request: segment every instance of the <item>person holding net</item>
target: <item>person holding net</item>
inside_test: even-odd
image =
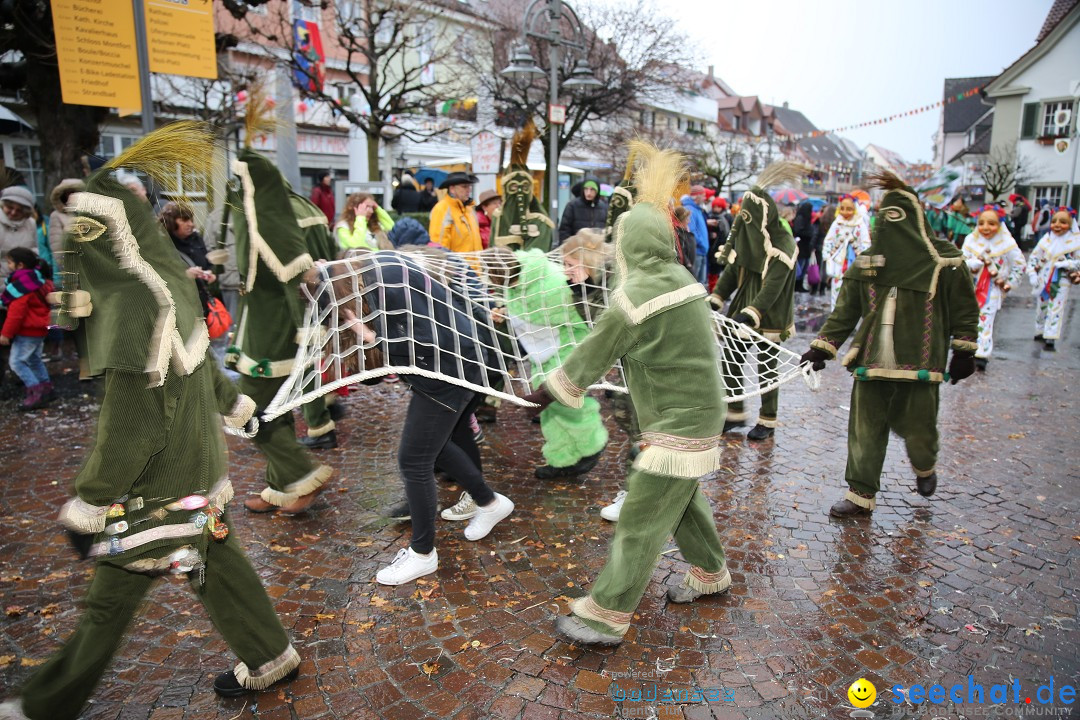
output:
[[[635,206],[619,217],[614,236],[618,282],[609,307],[574,352],[527,398],[542,410],[555,402],[570,407],[582,407],[586,389],[620,360],[640,421],[645,448],[635,460],[608,560],[588,595],[571,603],[571,615],[557,618],[556,630],[576,643],[614,645],[621,642],[657,563],[658,554],[672,533],[691,568],[681,586],[668,590],[670,602],[689,602],[704,594],[725,592],[732,583],[711,509],[697,479],[720,468],[719,443],[724,421],[724,387],[717,368],[715,344],[704,287],[676,261],[670,200],[686,169],[681,155],[633,142],[638,164],[634,183],[639,194]]]
[[[367,368],[392,367],[413,389],[399,443],[398,460],[413,528],[410,546],[400,550],[392,563],[377,572],[376,582],[387,585],[402,585],[438,570],[438,554],[434,544],[437,491],[434,475],[436,464],[464,487],[478,508],[463,532],[467,540],[479,541],[514,510],[514,503],[488,486],[484,480],[479,454],[468,419],[483,397],[468,386],[482,387],[488,362],[478,340],[468,310],[456,303],[450,290],[432,278],[415,258],[380,251],[352,260],[361,267],[353,276],[353,305],[342,310],[348,328],[355,334]]]
[[[752,328],[767,340],[783,341],[793,333],[795,270],[797,248],[790,232],[782,226],[777,206],[766,190],[769,186],[798,181],[806,171],[795,163],[779,162],[769,166],[759,175],[758,184],[745,193],[726,245],[720,252],[720,259],[727,264],[709,299],[719,310],[731,299],[725,314],[734,320]],[[757,355],[759,384],[766,385],[778,378],[778,360],[769,345],[749,341],[725,345],[723,360],[724,380],[741,387],[743,383],[743,366],[749,353]],[[773,436],[777,423],[779,389],[775,388],[764,393],[757,423],[746,436],[752,440],[763,440]],[[745,424],[748,416],[743,400],[729,404],[724,433]]]

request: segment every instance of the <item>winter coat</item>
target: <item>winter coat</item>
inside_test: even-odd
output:
[[[9,274],[7,264],[3,259],[11,249],[22,247],[37,252],[37,230],[33,217],[28,217],[21,221],[12,223],[4,213],[0,211],[0,285],[6,284]]]
[[[425,246],[429,244],[431,239],[427,230],[416,220],[410,217],[404,216],[394,223],[393,228],[387,233],[387,238],[395,249],[407,245],[418,245]]]
[[[452,251],[459,252],[481,251],[482,247],[475,209],[471,204],[467,205],[447,194],[432,210],[429,225],[429,233],[432,241],[441,245]]]
[[[335,217],[335,198],[333,190],[319,183],[313,187],[310,198],[312,202],[326,215],[328,224],[333,224]]]
[[[391,205],[392,209],[400,214],[421,212],[421,192],[411,177],[405,176],[392,196]]]
[[[605,225],[608,211],[608,203],[598,195],[592,202],[587,201],[582,197],[575,197],[569,202],[564,210],[559,227],[559,243],[563,242],[584,228],[596,228],[603,229]]]
[[[491,219],[483,210],[478,208],[476,212],[479,231],[483,248],[488,248],[490,244],[491,224]]]
[[[394,222],[386,211],[376,205],[374,212],[381,231],[374,233],[370,231],[368,219],[357,217],[354,221],[353,226],[350,230],[347,222],[343,220],[337,223],[334,228],[334,233],[339,247],[344,251],[355,249],[363,249],[376,250],[389,248],[384,246],[385,234],[394,227]]]
[[[47,334],[50,321],[50,308],[46,300],[46,295],[54,289],[51,281],[43,278],[38,270],[22,268],[13,272],[3,294],[4,302],[7,312],[0,335],[9,338],[20,336],[35,337],[43,337]]]
[[[684,195],[680,200],[681,204],[690,211],[689,229],[695,238],[697,254],[703,256],[708,252],[709,246],[709,234],[704,212],[698,206],[690,195]]]

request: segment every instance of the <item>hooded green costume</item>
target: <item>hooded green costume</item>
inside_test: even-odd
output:
[[[267,407],[291,372],[304,322],[304,308],[299,289],[303,273],[314,265],[305,231],[317,226],[311,214],[299,219],[294,211],[291,190],[275,166],[265,156],[244,148],[232,164],[240,185],[230,190],[229,205],[238,208],[234,227],[238,267],[242,282],[238,324],[233,343],[226,355],[226,364],[242,375],[238,386],[261,407]],[[287,506],[321,487],[333,472],[328,466],[321,465],[297,442],[292,415],[288,413],[262,426],[254,440],[267,459],[266,486],[259,497],[274,506]]]
[[[726,267],[715,285],[710,301],[720,309],[731,298],[726,314],[732,318],[741,314],[749,319],[750,326],[769,340],[782,341],[793,333],[796,245],[789,231],[782,225],[776,205],[765,189],[768,185],[799,177],[800,171],[791,163],[779,163],[763,171],[759,177],[760,183],[744,194],[739,212],[727,241],[719,254]],[[776,428],[779,388],[763,393],[761,409],[757,423],[766,428]],[[724,377],[742,383],[744,355],[725,348],[724,361]],[[744,421],[749,417],[742,400],[728,405],[728,422]],[[767,356],[759,361],[758,377],[776,376],[776,358]]]
[[[540,387],[547,376],[559,367],[572,350],[588,335],[588,327],[575,310],[572,294],[562,269],[537,249],[513,253],[521,268],[517,282],[506,289],[507,313],[518,321],[535,327],[556,330],[558,334],[558,348],[538,365],[535,362],[531,385],[535,388]],[[566,468],[589,456],[599,453],[606,446],[608,435],[601,418],[599,404],[594,398],[585,397],[581,408],[572,408],[554,403],[541,413],[541,430],[545,440],[542,453],[548,465],[557,468]]]
[[[961,252],[951,243],[932,237],[915,191],[890,175],[869,246],[846,271],[836,306],[811,346],[834,359],[839,348],[854,331],[851,346],[842,361],[855,375],[849,419],[846,479],[850,488],[845,499],[863,508],[873,510],[890,429],[904,439],[909,458],[918,478],[934,475],[938,451],[938,385],[945,377],[948,350],[975,353],[979,310]]]
[[[639,418],[644,448],[635,460],[628,481],[628,490],[606,565],[587,596],[572,603],[572,614],[591,628],[609,636],[623,636],[657,563],[658,555],[672,533],[691,568],[683,583],[703,593],[722,592],[731,584],[710,506],[697,484],[701,476],[719,469],[719,442],[724,422],[723,384],[717,369],[715,343],[704,288],[676,261],[673,222],[666,208],[681,167],[679,155],[642,146],[638,204],[621,216],[615,229],[616,286],[610,307],[602,314],[589,335],[544,384],[554,400],[570,407],[582,407],[586,389],[621,359],[626,382]]]
[[[535,132],[535,126],[530,122],[526,127],[516,132],[512,144],[510,166],[501,178],[501,187],[504,203],[492,221],[491,246],[530,250],[536,249],[546,252],[552,250],[552,236],[555,225],[534,194],[534,183],[532,175],[527,166],[527,157]]]
[[[111,177],[116,164],[137,168],[160,148],[200,141],[190,152],[213,152],[209,138],[194,124],[185,123],[153,133],[87,181],[87,189],[69,200],[74,217],[65,240],[64,276],[56,322],[71,329],[80,318],[87,332],[90,368],[105,379],[94,444],[75,480],[76,497],[65,505],[59,518],[71,531],[93,535],[89,553],[98,562],[85,602],[87,610],[64,647],[32,676],[21,692],[22,713],[35,720],[76,718],[108,665],[155,575],[186,574],[217,629],[241,660],[234,673],[243,687],[263,689],[292,671],[300,662],[257,576],[228,528],[226,505],[233,495],[220,417],[231,427],[244,427],[256,406],[225,379],[208,348],[209,339],[194,281],[149,206]]]

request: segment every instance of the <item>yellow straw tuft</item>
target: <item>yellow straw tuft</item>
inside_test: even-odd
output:
[[[645,202],[667,211],[676,190],[688,178],[688,167],[684,155],[672,150],[661,150],[649,143],[638,140],[634,140],[629,143],[630,156],[634,159],[633,183],[636,189],[637,202]]]
[[[201,180],[206,183],[206,193],[210,198],[215,183],[224,179],[224,169],[221,163],[222,154],[218,151],[216,130],[208,123],[196,121],[179,121],[163,127],[151,133],[108,162],[105,167],[112,169],[122,168],[139,172],[149,177],[157,187],[176,201],[184,205],[187,201],[183,192]]]

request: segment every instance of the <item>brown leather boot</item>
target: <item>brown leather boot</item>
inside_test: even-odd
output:
[[[287,515],[294,515],[302,513],[306,511],[313,505],[323,488],[321,486],[308,494],[301,496],[294,502],[280,508],[280,512]]]
[[[845,498],[833,505],[829,511],[830,516],[840,518],[853,517],[872,514],[872,510],[855,504],[849,500]]]
[[[281,508],[265,501],[257,494],[246,499],[243,504],[248,511],[261,514],[276,511]]]

